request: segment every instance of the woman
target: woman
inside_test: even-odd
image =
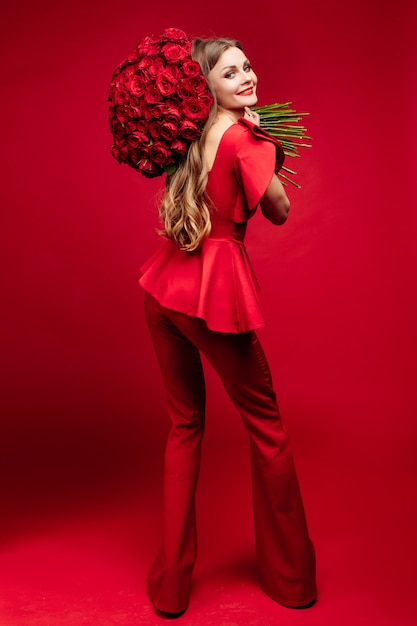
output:
[[[309,537],[299,487],[285,430],[281,421],[267,362],[254,330],[264,325],[257,297],[257,283],[243,244],[247,223],[259,204],[263,215],[274,224],[284,224],[289,210],[289,200],[276,174],[283,164],[283,152],[278,142],[259,127],[259,116],[249,108],[257,103],[257,78],[239,43],[231,39],[197,40],[193,42],[192,55],[200,64],[214,97],[214,104],[200,140],[193,143],[180,167],[168,180],[161,208],[167,242],[142,268],[141,284],[145,290],[145,311],[167,394],[171,424],[165,456],[163,530],[161,546],[147,579],[150,598],[156,610],[174,616],[182,614],[188,608],[192,571],[196,560],[197,542],[195,516],[195,494],[200,462],[205,413],[205,387],[200,352],[205,355],[219,375],[230,397],[240,413],[250,436],[256,547],[262,590],[277,602],[288,607],[310,606],[316,597],[314,548]]]

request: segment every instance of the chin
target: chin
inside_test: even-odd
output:
[[[246,101],[245,106],[251,107],[256,105],[258,101],[258,96],[255,94],[247,98],[247,103]]]

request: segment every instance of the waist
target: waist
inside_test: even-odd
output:
[[[205,241],[214,241],[218,242],[225,241],[233,242],[239,245],[243,245],[244,240],[246,232],[247,222],[237,224],[228,224],[223,227],[219,225],[213,224],[212,230],[210,234]]]
[[[244,247],[244,241],[228,236],[230,237],[214,237],[208,236],[204,241],[204,245],[210,245],[210,243],[217,244],[230,244],[230,243],[238,245]]]

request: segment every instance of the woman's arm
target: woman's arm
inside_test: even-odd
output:
[[[262,212],[265,217],[274,224],[281,225],[286,221],[290,207],[290,202],[286,194],[283,185],[275,174],[274,175],[265,193],[261,199],[260,202]]]

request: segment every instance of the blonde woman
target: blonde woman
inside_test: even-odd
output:
[[[223,39],[193,40],[192,55],[200,64],[214,97],[214,104],[201,138],[193,143],[177,171],[169,177],[160,210],[166,242],[143,267],[140,282],[145,291],[145,311],[167,395],[171,425],[165,456],[163,526],[161,546],[147,578],[149,596],[157,612],[173,617],[180,616],[189,606],[191,578],[197,552],[195,501],[205,417],[205,384],[200,354],[204,355],[218,373],[250,436],[256,548],[261,588],[276,602],[293,608],[311,606],[316,598],[315,553],[308,531],[298,482],[288,439],[280,417],[268,364],[255,331],[265,325],[258,299],[258,286],[243,242],[248,221],[259,206],[264,216],[274,224],[281,225],[287,220],[289,200],[276,174],[284,162],[280,144],[259,127],[259,116],[250,109],[257,103],[257,76],[238,41]]]

